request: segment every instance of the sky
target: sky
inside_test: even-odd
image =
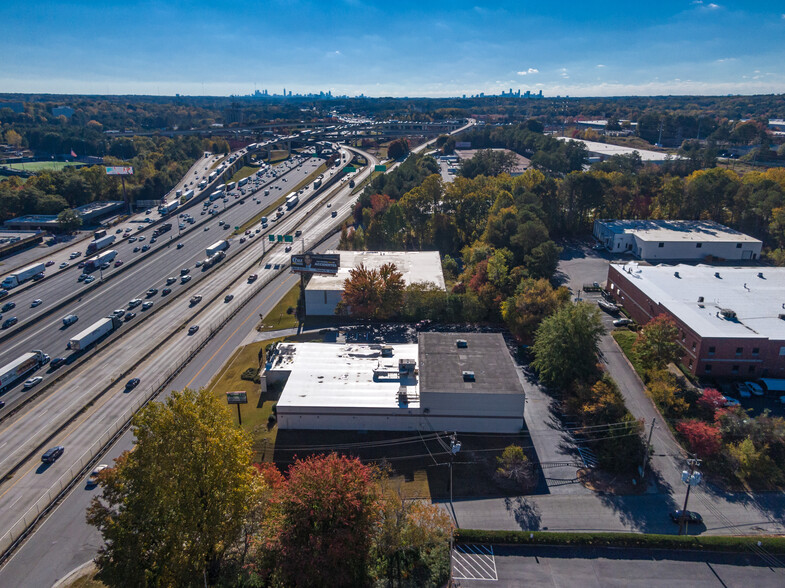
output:
[[[330,91],[336,95],[439,97],[499,93],[510,88],[540,92],[547,96],[585,96],[785,93],[785,1],[618,1],[532,0],[485,2],[446,1],[284,0],[94,1],[2,0],[0,7],[0,92],[183,95],[233,95],[267,89],[270,93]]]

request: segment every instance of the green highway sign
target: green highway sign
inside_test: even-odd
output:
[[[283,238],[284,236],[279,234],[278,236],[277,234],[277,241],[279,242],[283,242],[284,239]]]
[[[288,235],[284,236],[284,241],[290,243],[294,242],[293,241],[293,237],[291,235]]]
[[[352,173],[357,171],[357,168],[353,166],[345,166],[343,170],[344,173]]]
[[[274,242],[276,239],[275,240],[275,235],[271,234],[269,236],[269,240],[270,242]]]
[[[236,231],[240,229],[240,228],[239,226],[235,226],[235,228],[234,228]]]
[[[386,172],[387,168],[386,165],[382,164],[378,165],[375,165],[374,171],[381,172]]]

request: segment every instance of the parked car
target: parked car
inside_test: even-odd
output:
[[[49,449],[42,455],[41,460],[44,463],[50,464],[55,462],[64,452],[64,446],[56,446]]]
[[[724,406],[727,407],[731,407],[740,406],[741,403],[737,400],[733,398],[726,396],[724,396]]]
[[[762,387],[758,384],[754,382],[745,382],[744,384],[751,394],[757,396],[764,396],[765,393]]]
[[[702,524],[703,522],[702,516],[696,512],[687,510],[688,511],[684,511],[684,519],[687,523],[698,524]],[[669,513],[670,517],[673,522],[678,524],[682,518],[682,510],[676,510]]]
[[[633,323],[634,322],[630,319],[626,318],[621,318],[613,321],[613,326],[616,327],[622,327],[627,326]]]
[[[604,300],[598,300],[598,306],[604,311],[610,313],[617,313],[619,310],[618,306],[611,302]]]

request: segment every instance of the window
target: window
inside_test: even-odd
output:
[[[696,342],[693,341],[691,347],[692,351],[694,352],[696,349]]]
[[[660,248],[664,248],[664,242],[660,242],[659,244],[658,242],[658,247]]]
[[[714,355],[716,350],[715,346],[710,346],[708,349],[709,356],[710,355]]]
[[[743,352],[743,348],[741,347],[737,347],[735,352],[737,356],[741,355]]]
[[[736,246],[736,248],[742,248],[742,244],[741,243],[737,243]]]
[[[737,365],[733,365],[732,368],[732,374],[738,374],[739,372],[739,366]]]
[[[712,365],[710,364],[706,364],[705,367],[705,373],[711,373],[712,369]]]
[[[752,349],[752,354],[754,355],[758,355],[759,353],[759,348],[756,347]]]
[[[702,243],[696,243],[696,248],[702,248]]]
[[[748,373],[753,374],[754,374],[755,370],[755,366],[754,365],[750,365],[748,368]]]
[[[693,365],[693,361],[694,360],[690,359],[689,364],[689,368],[692,369]]]

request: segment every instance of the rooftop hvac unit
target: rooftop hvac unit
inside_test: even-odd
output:
[[[475,373],[472,371],[463,371],[462,373],[464,383],[465,382],[475,382]]]
[[[400,358],[399,361],[399,373],[410,373],[414,372],[416,361],[410,358]]]
[[[778,317],[779,319],[784,320],[785,320],[785,314],[779,314]]]
[[[467,348],[468,346],[467,340],[459,339],[456,341],[457,348]]]
[[[678,271],[674,271],[674,275],[676,278],[680,278],[680,276]]]
[[[703,296],[699,296],[697,300],[699,304],[704,302],[704,298]]]
[[[393,355],[393,347],[388,345],[384,345],[381,349],[381,356],[384,357],[392,357]]]
[[[721,308],[720,313],[724,318],[729,319],[734,319],[737,317],[736,312],[731,309],[722,309]]]
[[[714,275],[716,278],[720,278],[721,276],[720,277],[720,272],[715,272]]]
[[[757,277],[763,279],[764,277],[763,272],[758,272]]]

